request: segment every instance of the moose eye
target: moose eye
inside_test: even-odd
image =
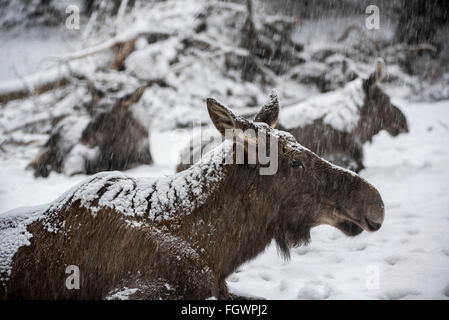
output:
[[[295,158],[296,159],[292,159],[290,165],[292,166],[290,167],[297,168],[304,168],[304,167],[302,163],[299,159]]]

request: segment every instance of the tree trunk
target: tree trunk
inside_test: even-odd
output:
[[[420,0],[403,0],[403,3],[396,31],[396,41],[403,42],[409,44],[419,44],[425,42],[432,43],[434,44],[436,32],[437,32],[438,28],[448,23],[449,17],[449,2],[445,0],[430,0],[426,1]]]

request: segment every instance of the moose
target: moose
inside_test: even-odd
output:
[[[378,61],[375,71],[366,79],[358,78],[348,83],[344,88],[307,99],[300,103],[283,108],[277,123],[277,129],[289,132],[306,147],[327,160],[342,167],[358,172],[364,168],[363,159],[363,145],[382,130],[386,130],[392,137],[409,131],[406,118],[399,108],[391,103],[390,98],[379,86],[384,76],[383,63]],[[216,131],[205,129],[200,137],[193,136],[192,140],[197,138],[202,140],[199,147],[193,141],[181,151],[181,162],[177,164],[176,172],[189,168],[195,159],[199,159],[201,154],[215,147],[219,141]]]
[[[384,203],[377,189],[355,173],[331,164],[300,144],[291,134],[274,128],[279,109],[276,105],[265,107],[257,117],[259,121],[250,121],[233,113],[230,109],[210,97],[207,101],[207,110],[216,130],[227,137],[227,130],[240,132],[205,155],[201,160],[185,171],[167,177],[151,179],[136,179],[119,172],[99,173],[92,176],[48,205],[28,210],[18,209],[0,216],[0,299],[106,299],[120,295],[129,299],[205,299],[211,297],[225,299],[230,297],[225,279],[241,265],[257,256],[274,240],[284,257],[289,258],[290,248],[309,243],[311,228],[324,224],[332,225],[348,236],[355,236],[364,231],[378,231],[384,221]],[[246,161],[253,147],[269,149],[279,162],[275,173],[262,175],[259,171],[263,165],[258,156],[253,163]],[[77,266],[79,270],[79,289],[68,289],[66,285],[67,266]],[[274,145],[261,145],[260,140],[246,133],[250,129],[267,139],[273,139]],[[243,146],[245,162],[228,161],[235,158],[237,149]]]
[[[115,96],[111,89],[102,91],[93,88],[95,95],[86,105],[82,104],[78,115],[64,115],[57,117],[56,121],[48,139],[35,157],[26,167],[32,169],[36,177],[48,177],[51,171],[72,175],[81,173],[92,174],[102,171],[111,170],[126,170],[142,164],[152,164],[153,160],[150,150],[149,133],[148,129],[139,118],[136,104],[143,94],[146,86],[141,86],[124,95]],[[122,82],[129,79],[125,78]],[[86,110],[90,111],[87,115]]]

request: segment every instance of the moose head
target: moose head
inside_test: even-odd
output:
[[[364,179],[352,172],[336,166],[319,157],[314,153],[301,145],[290,133],[274,129],[279,110],[279,103],[276,96],[272,95],[269,103],[263,107],[254,119],[259,121],[249,121],[236,115],[228,108],[213,99],[207,99],[208,110],[213,123],[220,133],[227,139],[233,136],[236,144],[242,144],[246,153],[246,159],[256,159],[255,167],[261,167],[260,152],[255,156],[249,155],[250,150],[265,150],[270,153],[270,159],[277,161],[277,170],[272,174],[260,176],[259,180],[251,178],[246,171],[254,172],[255,168],[248,164],[241,164],[246,169],[239,172],[240,185],[249,179],[254,183],[246,188],[257,188],[259,192],[253,201],[270,202],[274,211],[278,213],[274,218],[274,237],[281,251],[288,256],[289,248],[308,241],[310,228],[323,224],[327,224],[336,227],[349,236],[359,235],[363,230],[370,231],[375,231],[380,228],[384,218],[384,204],[378,191]],[[261,145],[261,142],[275,140],[277,144]],[[233,135],[224,134],[226,130],[238,131]],[[261,139],[255,139],[254,132],[264,137]]]
[[[357,130],[362,138],[362,142],[370,141],[373,136],[383,129],[393,136],[408,132],[408,127],[406,118],[399,108],[392,104],[388,95],[381,89],[380,84],[384,77],[384,67],[382,62],[380,59],[377,63],[375,71],[366,79],[363,82],[363,87],[365,94],[365,102],[363,107],[361,110],[361,117],[366,120],[361,122],[358,130]]]

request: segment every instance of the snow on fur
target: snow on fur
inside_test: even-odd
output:
[[[296,127],[301,127],[310,124],[314,121],[322,118],[325,123],[337,130],[349,132],[357,125],[360,116],[359,111],[363,106],[365,95],[362,84],[363,79],[359,78],[347,84],[343,89],[316,96],[296,105],[282,109],[279,116],[279,123],[288,129]]]
[[[31,207],[12,210],[0,216],[0,285],[4,285],[11,273],[12,261],[14,255],[20,247],[30,244],[29,240],[32,236],[27,230],[27,226],[34,221],[44,212],[48,205]]]
[[[232,149],[232,143],[226,142],[220,146],[208,153],[199,163],[187,170],[175,175],[154,179],[136,179],[119,172],[102,172],[93,176],[69,190],[52,203],[38,207],[16,209],[0,216],[0,274],[9,276],[11,269],[12,258],[20,247],[30,244],[29,240],[32,236],[27,230],[28,225],[39,219],[43,221],[48,232],[58,232],[60,226],[52,223],[50,217],[78,201],[95,215],[103,208],[111,208],[127,217],[142,217],[151,204],[148,214],[148,221],[159,221],[172,219],[177,212],[191,213],[194,209],[205,202],[208,194],[216,188],[223,175],[223,161]],[[137,227],[141,224],[130,222],[130,226]],[[0,282],[5,282],[8,278],[1,278]]]
[[[176,212],[182,211],[191,212],[193,206],[202,204],[206,199],[207,194],[206,190],[211,190],[222,177],[222,164],[224,158],[232,148],[232,144],[226,142],[206,155],[199,163],[188,170],[179,174],[155,179],[136,179],[119,172],[104,172],[96,174],[84,183],[63,195],[60,200],[52,204],[49,209],[50,214],[79,201],[81,206],[88,208],[95,214],[102,208],[110,207],[126,216],[143,217],[149,207],[148,216],[149,220],[170,220]]]

